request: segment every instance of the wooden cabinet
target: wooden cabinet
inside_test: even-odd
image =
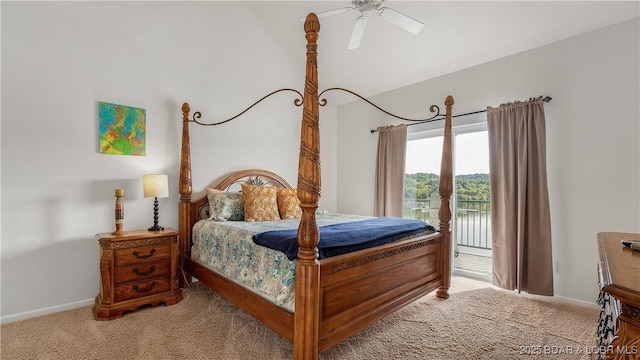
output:
[[[178,231],[173,229],[165,229],[161,231],[135,230],[122,235],[113,235],[109,233],[103,233],[95,235],[100,245],[100,292],[95,300],[94,315],[97,320],[108,320],[120,317],[126,312],[133,311],[144,305],[172,305],[182,300],[182,294],[177,282],[178,252]]]
[[[640,252],[621,246],[621,240],[640,240],[640,234],[607,232],[597,234],[598,248],[600,259],[598,268],[601,293],[598,302],[601,306],[601,311],[597,329],[599,354],[598,359],[640,359]]]

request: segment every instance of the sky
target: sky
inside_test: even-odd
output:
[[[488,142],[488,138],[487,131],[458,134],[455,141],[456,144],[454,166],[454,171],[455,175],[462,175],[480,173],[489,173]],[[443,136],[435,137],[407,141],[406,166],[406,174],[412,174],[421,172],[440,174],[441,153]]]

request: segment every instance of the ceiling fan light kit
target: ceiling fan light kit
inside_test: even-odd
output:
[[[315,14],[320,18],[340,14],[355,9],[359,10],[361,14],[356,20],[348,45],[348,49],[354,49],[359,47],[364,31],[367,22],[367,18],[370,14],[374,13],[383,19],[413,34],[419,33],[425,25],[423,23],[391,8],[382,6],[385,0],[351,0],[352,6],[322,12]]]

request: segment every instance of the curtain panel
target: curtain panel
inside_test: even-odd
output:
[[[487,107],[489,141],[491,218],[493,249],[493,283],[497,286],[511,290],[524,291],[531,294],[553,295],[553,278],[551,244],[551,229],[546,166],[546,133],[543,101],[541,97],[530,101],[504,104],[497,108]]]
[[[378,128],[378,142],[376,168],[374,203],[374,216],[384,216],[403,217],[404,189],[404,183],[407,135],[407,127],[404,123],[400,125],[384,127]]]

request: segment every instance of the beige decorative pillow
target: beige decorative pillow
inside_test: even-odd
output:
[[[280,220],[278,209],[276,191],[277,188],[272,186],[257,186],[245,184],[241,184],[242,188],[244,207],[244,219],[249,222],[254,221],[265,221]]]
[[[301,218],[302,212],[300,206],[299,207],[300,202],[297,196],[297,190],[295,189],[277,188],[276,194],[277,196],[277,203],[280,215],[280,218],[284,220],[288,219],[292,219]]]

